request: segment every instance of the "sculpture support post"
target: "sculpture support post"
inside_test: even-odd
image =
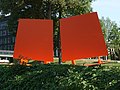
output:
[[[71,61],[73,65],[77,65],[76,64],[75,60],[73,60]]]
[[[98,56],[98,63],[101,64],[102,62],[100,58],[100,56]]]

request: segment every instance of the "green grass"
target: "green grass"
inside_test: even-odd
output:
[[[76,61],[76,65],[81,66],[85,65],[86,64],[93,64],[97,63],[98,60],[96,59],[81,59],[79,60],[74,60]],[[108,62],[107,60],[103,60],[101,61],[106,62],[106,64],[102,64],[102,66],[120,66],[120,63],[117,62],[117,60],[111,60]],[[32,60],[29,61],[30,64],[35,64],[33,65],[38,64],[40,63],[40,62]],[[72,64],[71,61],[67,61],[61,64],[65,65],[63,64],[67,65],[71,65]],[[54,58],[54,62],[50,63],[53,64],[58,64],[58,58]],[[3,64],[5,63],[0,64],[1,65],[10,65],[7,63]],[[13,60],[15,61],[16,64],[17,62],[17,60]]]
[[[76,60],[76,65],[81,66],[83,66],[85,64],[94,64],[98,62],[98,60],[96,59],[79,59],[81,60]],[[102,64],[102,66],[120,66],[120,63],[117,62],[117,60],[111,60],[109,61],[105,60],[101,60],[107,64]],[[66,64],[71,65],[72,64],[71,61],[67,61],[64,63],[61,64]],[[58,58],[54,58],[54,63],[58,64],[56,63],[58,63]]]

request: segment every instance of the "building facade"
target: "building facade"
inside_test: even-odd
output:
[[[9,18],[10,17],[6,17],[2,19],[0,19],[0,50],[8,50],[13,51],[14,50],[15,36],[12,35],[7,28],[7,22]]]

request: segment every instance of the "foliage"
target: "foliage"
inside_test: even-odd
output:
[[[92,11],[91,5],[92,1],[95,1],[93,0],[0,0],[0,10],[2,14],[2,16],[6,16],[5,15],[9,14],[9,18],[10,17],[8,21],[8,28],[11,32],[12,33],[15,35],[16,35],[16,30],[18,22],[19,17],[20,18],[24,18],[39,19],[53,19],[54,21],[54,44],[55,48],[59,48],[58,39],[59,41],[59,18],[71,16],[76,15],[87,13]]]
[[[101,21],[101,25],[105,39],[105,40],[107,44],[107,46],[111,56],[111,59],[115,59],[113,60],[119,59],[120,61],[120,29],[116,23],[112,21],[108,18],[104,19],[102,16],[102,19],[99,21]]]
[[[14,65],[16,66],[0,66],[0,88],[2,90],[63,90],[74,90],[72,89],[79,90],[119,90],[120,84],[120,67],[116,66],[116,67],[105,66],[93,68],[94,67],[87,67],[68,65],[40,65],[28,67],[26,66]]]

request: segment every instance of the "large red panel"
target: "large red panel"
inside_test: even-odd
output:
[[[38,20],[34,19],[20,19],[19,22],[17,34],[15,45],[14,52],[14,58],[19,58],[20,55],[24,56],[26,58],[30,58],[34,60],[47,61],[53,61],[53,24],[52,20],[44,20],[36,19]]]
[[[98,17],[96,11],[95,13],[91,13],[83,15],[70,17],[71,18],[65,18],[60,20],[60,30],[61,40],[62,56],[62,61],[73,60],[77,59],[86,58],[92,57],[99,56],[107,55],[107,51],[104,39],[100,25]]]

